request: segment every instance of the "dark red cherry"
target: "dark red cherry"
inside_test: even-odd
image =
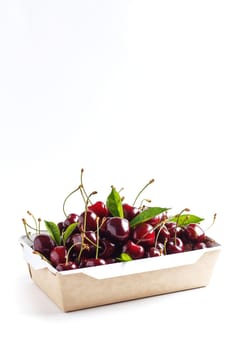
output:
[[[151,225],[147,223],[141,223],[134,228],[131,233],[132,240],[137,244],[139,244],[145,247],[153,246],[155,242],[155,233],[152,225]]]
[[[163,226],[158,228],[157,230],[156,228],[156,235],[158,242],[160,242],[164,244],[166,240],[167,241],[170,237],[170,233],[168,229],[164,224]]]
[[[73,234],[67,239],[66,245],[68,249],[72,246],[71,253],[76,252],[77,256],[79,254],[81,249],[82,249],[82,256],[89,257],[93,256],[95,254],[96,250],[96,245],[97,241],[96,234],[94,231],[87,231],[83,234],[79,233]]]
[[[116,248],[115,247],[115,243],[114,243],[110,241],[105,238],[101,238],[99,242],[99,252],[98,256],[101,258],[105,258],[103,259],[109,258],[113,256]]]
[[[193,246],[193,250],[197,250],[207,248],[206,244],[203,242],[196,242]]]
[[[88,205],[88,209],[94,212],[97,216],[101,218],[106,217],[109,215],[109,211],[107,207],[104,202],[100,201],[97,201],[97,202],[89,206]]]
[[[127,253],[132,259],[138,259],[144,257],[145,251],[143,246],[137,244],[130,240],[129,240],[123,245],[122,250],[123,253]]]
[[[209,248],[213,247],[218,246],[218,243],[213,239],[207,236],[206,235],[204,239],[204,243],[205,243],[207,248]]]
[[[37,251],[43,255],[48,259],[50,258],[50,253],[52,249],[56,246],[56,244],[50,236],[46,234],[38,234],[34,239],[33,244],[33,248],[36,252]]]
[[[68,215],[65,220],[63,224],[63,227],[66,228],[70,225],[74,223],[77,223],[79,220],[79,216],[77,214],[73,213],[72,213]]]
[[[145,256],[148,257],[155,257],[160,256],[162,255],[162,251],[158,248],[154,247],[149,247],[146,252]]]
[[[67,251],[65,247],[63,246],[57,246],[53,248],[50,253],[50,260],[52,264],[52,265],[56,266],[60,263],[64,263],[66,260]]]
[[[67,263],[63,262],[65,263],[61,263],[56,266],[56,269],[59,271],[64,271],[71,270],[79,268],[78,267],[76,263],[72,261],[68,261]]]
[[[83,259],[80,265],[80,267],[84,268],[85,267],[91,267],[101,265],[105,265],[106,263],[106,261],[104,259],[100,258],[86,258],[84,259]]]
[[[123,203],[122,205],[123,209],[124,217],[130,221],[131,220],[137,215],[140,213],[140,210],[137,208],[126,203]]]
[[[192,241],[193,242],[201,242],[203,241],[205,237],[205,233],[203,229],[197,224],[193,223],[189,223],[185,228],[185,234],[188,240]]]
[[[166,244],[166,250],[167,254],[170,254],[184,252],[184,245],[182,240],[178,237],[173,237],[169,239]]]
[[[127,219],[119,217],[109,217],[111,218],[107,219],[105,227],[106,232],[105,233],[107,238],[108,238],[114,242],[124,242],[129,238],[130,232],[130,227],[129,222]]]
[[[161,214],[156,216],[147,221],[146,222],[153,226],[155,228],[161,223],[167,219],[167,214],[163,213]]]
[[[87,211],[82,213],[79,217],[79,221],[81,230],[92,231],[96,231],[97,229],[97,216],[95,212],[88,209]]]

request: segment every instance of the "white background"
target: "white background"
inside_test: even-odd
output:
[[[232,142],[233,46],[233,6],[230,0],[162,1],[98,0],[39,0],[1,0],[0,5],[0,142],[1,264],[0,317],[3,322],[0,341],[6,349],[11,349],[15,340],[20,348],[29,349],[99,348],[169,348],[190,349],[219,347],[226,342],[224,349],[232,349],[231,326],[224,316],[228,313],[232,322],[232,263],[230,259],[232,240]],[[88,191],[98,190],[98,199],[105,199],[112,184],[119,188],[124,187],[124,194],[128,201],[132,201],[138,190],[152,178],[156,181],[145,193],[155,205],[172,207],[175,213],[188,206],[194,214],[205,217],[204,227],[210,226],[214,212],[218,219],[209,233],[224,246],[210,284],[207,288],[107,306],[66,314],[60,312],[30,280],[18,240],[25,233],[21,220],[29,209],[37,217],[57,222],[63,219],[62,204],[64,197],[78,185],[81,167],[85,169],[84,180]],[[70,211],[79,211],[83,204],[78,195],[70,204]]]

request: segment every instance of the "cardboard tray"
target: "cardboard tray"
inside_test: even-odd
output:
[[[187,252],[158,257],[148,258],[93,267],[82,268],[75,270],[59,272],[37,254],[32,249],[26,236],[20,237],[20,243],[23,249],[24,257],[28,265],[30,275],[32,279],[48,296],[59,308],[65,312],[130,300],[201,287],[207,286],[210,280],[216,261],[221,250],[221,245],[212,248],[208,248]]]

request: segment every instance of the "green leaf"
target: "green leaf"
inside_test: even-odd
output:
[[[112,185],[112,189],[111,192],[107,198],[106,205],[110,212],[113,216],[117,216],[122,218],[124,217],[122,203],[120,195]]]
[[[147,221],[164,212],[169,210],[170,208],[152,207],[146,209],[133,218],[130,222],[130,226],[133,227],[139,224]]]
[[[61,237],[59,228],[56,223],[49,221],[44,220],[45,225],[47,230],[49,234],[56,243],[58,245],[62,244],[61,243]]]
[[[195,215],[191,214],[184,214],[182,215],[177,215],[169,219],[171,221],[176,222],[178,226],[183,226],[187,225],[191,223],[199,223],[205,219],[203,218],[201,218]]]
[[[123,262],[132,261],[133,260],[130,255],[129,255],[126,253],[121,253],[120,257],[117,258],[117,260]]]
[[[77,223],[73,223],[69,225],[66,229],[63,234],[63,244],[65,244],[65,243],[68,238],[73,232],[77,226],[79,224]]]

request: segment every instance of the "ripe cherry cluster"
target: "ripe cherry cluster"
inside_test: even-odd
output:
[[[65,220],[58,223],[44,220],[47,232],[40,232],[40,219],[36,220],[34,216],[36,235],[32,237],[29,231],[30,225],[23,219],[26,234],[32,241],[32,248],[51,264],[59,271],[88,267],[138,259],[157,257],[162,255],[171,254],[212,247],[217,245],[216,241],[207,236],[200,223],[203,219],[189,213],[189,209],[185,209],[177,215],[168,216],[169,208],[141,206],[136,206],[136,199],[132,205],[125,203],[119,192],[113,187],[106,201],[97,201],[92,203],[90,199],[97,192],[93,192],[88,196],[84,188],[82,178],[83,168],[81,174],[81,185],[67,196],[63,204],[63,209],[65,216]],[[81,214],[73,213],[66,215],[65,206],[68,197],[79,190],[84,200],[85,208]],[[143,189],[153,182],[152,179]]]

